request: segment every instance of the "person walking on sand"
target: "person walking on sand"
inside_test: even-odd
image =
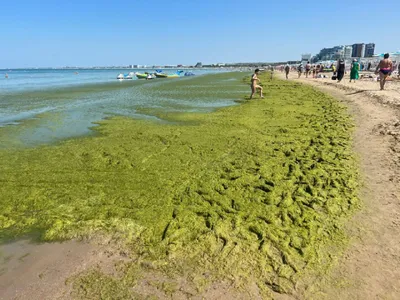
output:
[[[298,78],[300,78],[302,73],[303,68],[303,64],[302,66],[301,62],[297,68],[298,72]]]
[[[290,79],[288,77],[290,71],[290,67],[289,64],[286,64],[285,69],[286,79]]]
[[[351,65],[350,79],[350,83],[351,83],[353,79],[354,82],[359,79],[359,72],[360,66],[357,60],[358,59],[354,59]]]
[[[338,60],[337,67],[336,66],[337,72],[337,77],[338,83],[340,83],[344,76],[345,72],[345,63],[344,58],[343,60],[342,58]]]
[[[309,61],[307,61],[306,68],[306,75],[305,73],[306,77],[307,79],[309,74],[310,74],[311,66]]]
[[[252,99],[258,88],[260,91],[260,97],[263,98],[264,98],[262,92],[263,92],[263,88],[257,83],[260,83],[260,79],[258,78],[259,72],[260,70],[257,68],[251,78],[251,88],[252,94],[251,92],[250,100]]]
[[[379,73],[380,83],[380,90],[384,90],[384,88],[386,81],[387,77],[391,74],[393,66],[393,62],[389,59],[389,53],[387,53],[384,55],[384,59],[381,60],[378,65],[376,69],[376,73],[380,72]]]

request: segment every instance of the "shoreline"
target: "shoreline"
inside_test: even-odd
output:
[[[360,196],[363,201],[363,209],[355,215],[348,225],[348,229],[352,242],[341,258],[331,274],[322,282],[316,290],[308,292],[310,296],[314,291],[322,299],[370,299],[375,298],[396,299],[400,288],[399,278],[400,261],[397,256],[400,250],[398,239],[400,232],[400,208],[398,204],[399,199],[400,183],[399,161],[400,155],[400,113],[399,98],[400,82],[390,82],[387,90],[379,92],[379,82],[359,81],[350,84],[344,79],[344,84],[339,84],[330,80],[316,79],[296,79],[297,74],[292,74],[291,79],[314,87],[333,96],[347,105],[356,122],[354,136],[356,152],[359,156],[363,184]]]
[[[61,145],[49,146],[12,153],[13,157],[0,151],[3,168],[1,193],[3,209],[3,232],[10,235],[28,233],[35,227],[43,240],[52,241],[79,238],[91,239],[100,234],[108,236],[106,244],[122,243],[124,247],[111,251],[111,257],[123,252],[128,259],[108,271],[90,269],[69,282],[75,296],[82,297],[85,291],[100,296],[118,291],[125,296],[133,291],[140,295],[173,295],[177,297],[202,295],[213,300],[219,294],[250,297],[257,299],[295,292],[295,284],[302,276],[322,273],[334,259],[325,251],[332,245],[339,253],[346,245],[341,223],[359,207],[355,193],[357,182],[348,133],[351,123],[343,107],[332,98],[310,88],[283,82],[268,82],[266,75],[263,82],[270,87],[263,100],[248,101],[242,105],[223,108],[209,114],[171,113],[165,115],[181,124],[158,126],[149,122],[121,118],[103,121],[97,129],[102,136],[67,141]],[[6,199],[16,201],[18,206],[8,203]],[[25,211],[32,212],[26,222]],[[321,258],[326,259],[326,264],[319,265]],[[115,273],[124,280],[115,280]],[[111,287],[106,292],[101,286]]]

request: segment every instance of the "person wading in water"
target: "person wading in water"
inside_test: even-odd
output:
[[[259,69],[255,69],[255,71],[251,78],[251,89],[252,93],[251,94],[250,99],[252,99],[258,88],[260,91],[260,97],[263,98],[264,98],[262,92],[263,92],[263,88],[258,84],[260,81],[259,77],[258,79]]]
[[[384,59],[381,60],[376,69],[376,73],[380,72],[379,73],[380,81],[380,90],[384,90],[384,88],[386,81],[387,77],[391,74],[393,66],[393,62],[389,59],[389,55],[387,52],[384,56]]]

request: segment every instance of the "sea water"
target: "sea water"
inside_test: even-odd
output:
[[[108,117],[121,116],[156,119],[154,112],[174,112],[178,111],[187,112],[208,112],[220,107],[236,104],[235,100],[242,98],[244,94],[248,92],[248,88],[242,84],[243,73],[223,73],[212,70],[195,70],[196,76],[173,79],[129,80],[118,81],[116,77],[120,73],[134,72],[139,70],[126,69],[120,70],[108,69],[104,70],[4,70],[0,72],[0,148],[9,148],[31,146],[55,142],[68,138],[91,134],[96,122]],[[166,71],[172,74],[175,70]],[[4,78],[6,72],[9,78]]]

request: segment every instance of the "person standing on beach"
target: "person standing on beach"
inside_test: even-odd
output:
[[[289,64],[286,64],[285,69],[286,79],[290,79],[288,77],[290,71],[290,67]]]
[[[252,94],[251,92],[250,100],[252,99],[258,88],[260,91],[260,97],[263,98],[264,98],[262,92],[263,92],[263,88],[257,83],[260,83],[260,79],[258,77],[259,73],[259,69],[255,69],[255,71],[251,78],[251,88]]]
[[[318,75],[320,71],[321,67],[321,66],[322,65],[318,64],[317,63],[316,70],[315,78],[318,78]]]
[[[353,79],[354,82],[359,79],[359,72],[360,66],[356,59],[354,59],[351,65],[350,79],[350,83],[351,83]]]
[[[298,72],[298,78],[300,78],[302,73],[303,68],[303,64],[302,66],[301,62],[297,68]]]
[[[337,68],[337,77],[338,83],[340,83],[344,76],[345,72],[345,63],[344,58],[343,60],[342,58],[338,60],[337,66],[336,70]]]
[[[306,65],[306,78],[308,78],[309,73],[310,75],[311,66],[309,60]]]
[[[400,78],[400,61],[398,64],[398,78]]]
[[[376,69],[376,73],[380,72],[379,73],[380,81],[380,90],[384,90],[384,88],[386,81],[387,77],[391,74],[393,66],[393,62],[389,59],[389,53],[387,53],[384,55],[384,59],[381,60],[378,65]]]

